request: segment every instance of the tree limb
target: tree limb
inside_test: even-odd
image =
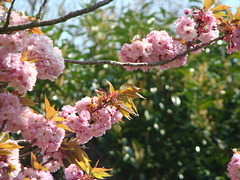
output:
[[[7,29],[10,23],[11,14],[15,1],[16,0],[13,0],[7,14],[7,17],[5,23],[3,27],[5,29]]]
[[[54,25],[60,23],[65,22],[70,19],[76,17],[93,11],[105,5],[109,4],[109,3],[114,0],[103,0],[99,2],[90,6],[79,10],[73,11],[63,16],[53,19],[42,21],[33,21],[29,23],[18,25],[11,25],[6,28],[2,27],[0,27],[0,34],[4,34],[9,33],[16,31],[23,30],[35,27],[39,27],[46,26]]]
[[[46,4],[47,2],[47,0],[44,0],[44,1],[40,8],[39,7],[39,11],[36,16],[36,21],[40,20],[43,16],[43,12]]]
[[[82,65],[98,65],[107,64],[117,66],[122,66],[120,67],[127,66],[141,67],[144,66],[157,66],[166,64],[172,62],[181,57],[191,52],[196,51],[218,40],[222,40],[225,36],[222,36],[215,39],[214,39],[208,43],[202,44],[191,49],[187,49],[187,50],[179,54],[173,58],[165,61],[161,61],[150,63],[139,63],[121,62],[107,60],[93,61],[82,61],[76,60],[64,59],[65,63],[77,64]]]

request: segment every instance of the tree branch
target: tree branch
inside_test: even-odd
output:
[[[157,66],[166,64],[172,62],[181,57],[191,52],[196,51],[218,40],[222,40],[225,36],[222,36],[215,39],[214,39],[208,43],[202,44],[191,49],[187,49],[187,50],[179,54],[173,58],[165,61],[160,61],[152,63],[136,63],[124,62],[126,63],[121,62],[105,60],[97,61],[82,61],[76,60],[64,59],[65,63],[77,64],[82,65],[99,65],[106,64],[116,66],[122,66],[120,67],[127,66],[132,66],[136,67],[147,66]]]
[[[93,11],[109,3],[114,0],[103,0],[101,1],[88,7],[84,8],[80,10],[73,11],[63,16],[53,19],[42,21],[33,21],[29,23],[18,25],[11,25],[6,28],[2,27],[0,27],[0,34],[4,34],[9,33],[20,30],[23,30],[35,27],[39,27],[46,26],[54,25],[60,23],[65,22],[70,19],[76,17]]]
[[[47,0],[44,0],[44,1],[40,8],[39,7],[39,11],[36,16],[36,21],[40,20],[43,16],[44,9],[47,2]]]
[[[16,0],[13,0],[9,9],[7,15],[6,21],[3,27],[3,29],[7,29],[10,23],[11,14],[15,1]]]

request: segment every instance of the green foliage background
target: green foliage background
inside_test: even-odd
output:
[[[96,66],[83,66],[67,64],[64,73],[53,83],[46,81],[38,81],[34,91],[29,93],[29,97],[40,104],[34,108],[40,111],[44,109],[42,104],[45,92],[58,109],[67,104],[73,105],[78,100],[86,96],[93,96],[95,88],[109,90],[105,80],[109,80],[117,90],[125,82],[130,82],[143,89],[142,95],[147,99],[140,99],[135,101],[140,115],[132,120],[117,124],[101,138],[94,139],[86,145],[91,148],[87,151],[94,163],[99,159],[102,166],[113,169],[111,179],[116,180],[128,179],[133,180],[138,179],[145,180],[194,179],[216,179],[221,180],[228,179],[226,168],[232,154],[231,148],[240,147],[239,123],[240,115],[240,91],[239,52],[231,55],[226,55],[226,44],[219,42],[207,47],[202,53],[195,55],[189,54],[187,66],[163,71],[156,68],[145,73],[141,71],[126,72],[124,68],[106,65]],[[135,9],[130,9],[127,4],[120,9],[112,4],[79,18],[75,18],[74,22],[47,27],[43,29],[63,51],[64,58],[80,60],[119,60],[119,53],[121,46],[125,43],[130,43],[130,39],[137,34],[144,37],[152,30],[165,30],[174,36],[174,30],[172,25],[176,19],[177,13],[162,7],[155,7],[152,0]],[[55,179],[61,179],[57,173]]]

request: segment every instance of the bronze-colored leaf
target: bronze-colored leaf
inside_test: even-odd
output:
[[[218,11],[225,10],[231,8],[231,7],[224,5],[219,5],[211,9],[211,11]]]
[[[229,9],[226,9],[228,15],[231,21],[232,21],[234,17],[232,13]]]
[[[32,100],[27,97],[20,97],[19,100],[20,98],[20,103],[23,105],[30,106],[34,106],[36,103],[32,101]]]
[[[48,168],[47,168],[41,165],[43,164],[39,163],[38,162],[36,157],[31,151],[31,165],[33,169],[37,169],[45,171],[48,171]]]
[[[239,4],[237,11],[235,15],[235,19],[240,19],[240,6]]]
[[[108,83],[109,87],[109,92],[114,93],[115,91],[114,87],[113,86],[108,80],[105,81]]]
[[[215,3],[215,0],[204,0],[203,7],[205,9],[207,9]]]
[[[9,139],[9,135],[8,132],[1,132],[0,135],[0,143],[3,143]]]
[[[52,118],[57,115],[57,112],[59,112],[55,110],[53,105],[52,107],[51,107],[49,102],[45,94],[45,102],[46,116],[47,121],[48,120]]]
[[[61,123],[57,122],[57,125],[58,127],[68,131],[73,132],[66,124]]]
[[[9,151],[5,150],[0,150],[0,155],[6,155],[13,154]]]
[[[5,149],[10,150],[23,148],[23,146],[20,146],[12,142],[7,142],[5,143],[0,143],[0,149]]]
[[[23,53],[22,57],[22,61],[27,61],[28,57],[28,53],[26,49]]]
[[[29,30],[29,31],[36,34],[40,34],[44,35],[44,34],[39,28],[35,27],[30,29]]]
[[[231,24],[235,24],[240,22],[240,19],[235,19],[230,22]]]

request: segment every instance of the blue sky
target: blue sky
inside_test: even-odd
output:
[[[85,2],[90,2],[90,0],[57,0],[59,1],[53,0],[48,0],[49,10],[50,8],[52,9],[48,12],[49,14],[50,15],[46,18],[50,18],[57,17],[58,11],[57,7],[61,4],[62,4],[66,11],[65,13],[79,9],[81,9],[81,5],[79,4],[83,4]],[[179,8],[177,9],[179,14],[183,14],[183,10],[180,10],[186,8],[192,5],[194,5],[194,3],[189,3],[188,0],[184,0],[180,1],[172,0],[165,1],[159,0],[154,0],[154,7],[158,10],[159,7],[163,7],[163,8],[171,10],[172,6],[171,7],[171,3],[178,4]],[[129,7],[136,8],[138,1],[147,2],[149,2],[149,0],[114,0],[114,1],[110,3],[110,5],[114,3],[116,4],[116,7],[120,9],[121,6],[130,3]],[[240,0],[218,0],[224,4],[233,7],[232,10],[235,13],[237,9],[238,8],[236,7],[240,5]],[[24,0],[19,0],[18,2],[17,0],[15,5],[17,10],[23,9],[28,10],[29,10],[29,8],[28,3]],[[40,3],[40,0],[36,1]],[[40,4],[38,4],[39,8]]]

